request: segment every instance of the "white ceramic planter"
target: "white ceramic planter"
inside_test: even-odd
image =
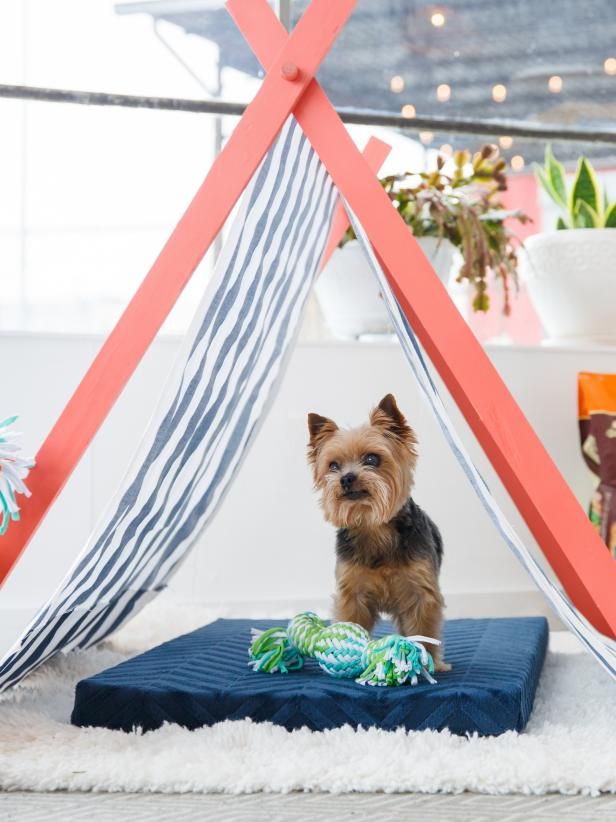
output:
[[[393,331],[375,276],[358,241],[354,240],[335,250],[327,265],[315,283],[315,290],[324,318],[329,328],[335,336],[344,339],[355,338],[365,334],[387,334]],[[449,285],[452,266],[457,251],[449,241],[431,237],[417,238],[420,245],[443,282]]]
[[[570,344],[583,345],[616,344],[616,229],[570,229],[535,235],[524,241],[526,253],[521,255],[522,277],[526,280],[529,294],[546,331],[548,342],[555,345]]]

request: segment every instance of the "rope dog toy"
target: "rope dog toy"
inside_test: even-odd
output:
[[[314,657],[325,672],[337,678],[353,678],[362,685],[385,686],[416,685],[420,676],[435,685],[433,659],[422,643],[440,644],[437,640],[421,636],[405,637],[395,633],[378,639],[371,639],[370,635],[363,627],[351,622],[327,624],[312,612],[305,612],[293,618],[286,627],[275,627],[262,632],[253,629],[253,641],[249,649],[250,663],[254,671],[286,673],[303,668],[304,657]]]

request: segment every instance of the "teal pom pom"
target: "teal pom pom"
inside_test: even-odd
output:
[[[271,673],[277,672],[286,673],[292,670],[297,670],[303,668],[303,658],[298,651],[290,641],[286,631],[281,628],[272,628],[261,633],[254,632],[253,641],[248,652],[251,658],[249,663],[255,671],[261,671]]]
[[[369,642],[362,656],[362,666],[363,672],[357,681],[362,684],[377,686],[395,686],[402,685],[408,682],[413,685],[417,684],[419,676],[425,677],[429,682],[433,683],[434,664],[432,658],[423,645],[407,637],[395,634]]]
[[[9,430],[18,417],[13,416],[0,421],[0,536],[6,532],[11,521],[18,521],[20,517],[16,494],[22,494],[29,497],[30,493],[24,482],[30,470],[34,465],[34,461],[19,456],[19,447],[17,441],[20,435]]]

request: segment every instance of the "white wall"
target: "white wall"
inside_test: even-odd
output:
[[[531,584],[485,516],[421,400],[396,344],[335,343],[300,345],[293,354],[280,394],[216,519],[170,586],[183,599],[216,602],[287,601],[320,607],[333,591],[333,530],[322,521],[305,461],[307,411],[316,411],[334,418],[341,424],[358,424],[385,392],[393,391],[418,433],[421,447],[415,496],[442,528],[446,547],[442,581],[452,614],[470,614],[536,612],[543,607]],[[161,378],[171,365],[179,340],[163,337],[157,340],[35,539],[45,558],[32,561],[27,552],[9,581],[15,607],[36,602],[50,574],[81,546],[122,474],[132,450],[153,408]],[[583,505],[592,485],[579,453],[576,413],[576,375],[579,370],[615,371],[616,352],[494,347],[488,352]],[[18,412],[27,450],[35,451],[101,342],[97,337],[0,335],[0,358],[4,369],[0,416]],[[504,498],[500,485],[475,446],[471,449],[488,483]]]

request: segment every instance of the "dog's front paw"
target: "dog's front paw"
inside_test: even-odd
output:
[[[436,659],[434,661],[434,666],[435,672],[448,672],[452,670],[452,665],[442,660]]]

